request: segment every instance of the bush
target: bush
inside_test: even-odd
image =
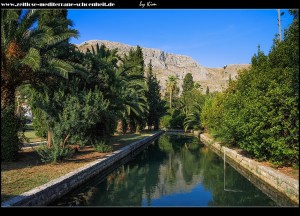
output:
[[[183,129],[184,127],[183,125],[185,116],[184,115],[180,110],[176,109],[175,109],[172,114],[172,118],[170,122],[170,124],[171,128],[176,129]]]
[[[112,146],[105,143],[105,141],[101,141],[100,143],[93,145],[93,146],[97,152],[104,153],[111,152],[113,151],[113,147]]]
[[[160,128],[164,128],[168,129],[171,128],[170,123],[170,122],[172,118],[170,115],[167,115],[163,116],[160,120]]]
[[[34,130],[36,135],[43,138],[47,138],[47,136],[48,128],[46,123],[47,121],[46,114],[43,110],[36,108],[37,109],[32,109],[33,115],[34,117],[32,122]]]
[[[51,162],[53,163],[60,162],[73,156],[75,150],[68,146],[69,147],[64,147],[64,148],[59,145],[55,144],[52,148],[49,148],[45,145],[42,146],[36,149],[36,151],[41,157],[42,162]]]
[[[293,23],[285,33],[285,39],[281,42],[275,42],[268,56],[259,50],[252,58],[252,64],[250,68],[239,72],[239,76],[237,80],[229,83],[229,88],[225,91],[206,101],[201,116],[203,125],[216,133],[217,137],[221,139],[224,143],[228,143],[232,145],[237,145],[259,160],[268,160],[278,165],[299,165],[299,97],[299,26],[297,19]]]

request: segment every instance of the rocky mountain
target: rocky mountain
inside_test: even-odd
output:
[[[229,65],[225,68],[208,68],[201,65],[191,58],[192,57],[187,56],[168,53],[158,49],[146,48],[142,48],[144,58],[145,66],[147,66],[152,59],[153,70],[157,77],[159,81],[162,88],[162,92],[165,92],[166,86],[166,81],[169,75],[174,75],[179,78],[178,82],[180,89],[184,78],[187,73],[191,73],[193,77],[194,81],[198,82],[201,86],[204,93],[208,85],[210,92],[221,91],[225,89],[229,79],[231,76],[231,79],[236,79],[238,70],[247,68],[251,65],[247,64],[233,64]],[[104,44],[107,48],[111,49],[118,48],[118,52],[121,56],[129,52],[130,49],[136,47],[125,44],[103,40],[89,40],[76,46],[83,52],[90,48],[98,43],[99,45]]]

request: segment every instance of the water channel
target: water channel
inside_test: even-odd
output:
[[[148,145],[138,154],[125,163],[121,163],[112,170],[107,171],[106,175],[97,176],[74,191],[52,204],[56,206],[278,206],[278,204],[254,185],[228,164],[224,166],[223,159],[217,155],[195,138],[190,136],[164,134],[157,140]]]

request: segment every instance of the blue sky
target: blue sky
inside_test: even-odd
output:
[[[76,29],[79,30],[80,36],[78,39],[71,39],[72,43],[78,44],[88,40],[107,40],[124,43],[135,46],[138,45],[149,48],[157,48],[172,53],[190,56],[200,64],[207,67],[221,67],[226,64],[235,64],[250,63],[252,55],[257,52],[257,46],[260,45],[261,49],[267,54],[270,50],[274,36],[278,33],[277,16],[277,9],[245,9],[239,10],[215,9],[211,10],[205,9],[185,10],[179,9],[157,10],[135,9],[127,10],[123,9],[107,10],[76,10],[70,9],[68,12],[68,18],[73,20]],[[285,13],[281,18],[282,29],[286,28],[292,22],[292,18],[289,14],[287,10],[280,10]]]

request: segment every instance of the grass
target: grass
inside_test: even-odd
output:
[[[45,140],[44,138],[38,137],[35,133],[35,131],[25,131],[24,134],[26,138],[27,138],[29,143],[41,141]]]
[[[152,135],[157,131],[149,131],[139,134],[114,134],[114,136],[110,139],[112,143],[118,143],[124,145],[126,145],[132,143],[145,137],[147,137]]]
[[[26,141],[24,142],[29,142],[29,143],[42,141],[46,140],[46,139],[39,137],[35,134],[35,131],[32,124],[26,124],[25,129],[26,127],[26,132],[25,130],[24,134],[26,138]]]
[[[42,185],[52,180],[70,172],[94,160],[104,157],[107,153],[97,153],[93,147],[86,147],[75,154],[75,157],[70,159],[65,162],[56,164],[46,164],[42,163],[38,155],[32,148],[24,150],[20,153],[20,159],[16,162],[1,162],[1,201],[2,202],[12,197],[23,193],[38,186]],[[151,131],[140,134],[124,134],[126,135],[115,134],[110,140],[110,141],[115,151],[131,143],[149,136],[155,133]]]

